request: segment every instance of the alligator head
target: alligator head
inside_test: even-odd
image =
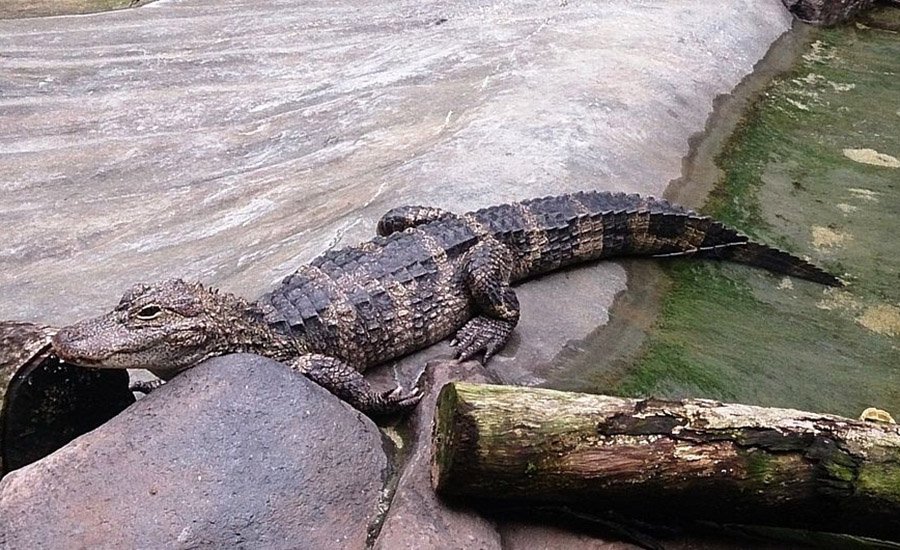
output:
[[[59,358],[72,364],[102,368],[139,368],[173,374],[212,356],[238,351],[251,351],[250,344],[255,341],[264,344],[267,328],[255,306],[238,297],[206,288],[202,284],[174,279],[155,284],[137,284],[126,293],[110,313],[62,328],[53,338],[52,345]]]

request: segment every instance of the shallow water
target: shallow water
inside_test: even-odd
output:
[[[900,35],[862,25],[828,30],[803,30],[800,45],[780,43],[775,63],[795,51],[793,66],[774,80],[745,112],[735,132],[725,141],[715,124],[695,143],[686,170],[694,181],[676,183],[672,189],[694,207],[711,183],[713,190],[702,210],[737,227],[759,240],[808,258],[843,277],[849,285],[841,291],[740,266],[683,260],[659,267],[660,296],[630,287],[611,312],[612,323],[573,347],[596,350],[591,371],[587,359],[551,380],[550,385],[627,395],[692,396],[798,408],[855,416],[870,405],[900,413],[900,291],[897,286],[900,261],[896,236],[900,209],[900,171],[891,160],[900,154],[900,96],[895,85],[900,68]],[[713,159],[718,169],[694,169]],[[635,261],[630,272],[648,269]],[[590,372],[580,383],[574,373]]]

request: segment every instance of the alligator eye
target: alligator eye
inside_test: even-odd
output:
[[[157,317],[162,313],[162,309],[155,305],[148,305],[140,309],[136,314],[136,318],[142,320],[151,320]]]

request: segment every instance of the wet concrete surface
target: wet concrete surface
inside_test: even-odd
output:
[[[680,173],[690,136],[702,130],[716,97],[732,89],[791,23],[779,0],[678,1],[664,2],[410,1],[387,3],[362,0],[335,2],[164,0],[136,9],[86,16],[0,21],[0,213],[4,226],[0,249],[0,317],[61,325],[110,308],[131,283],[176,276],[201,280],[253,298],[320,252],[370,238],[377,218],[390,207],[410,202],[463,211],[502,202],[587,188],[661,194]],[[550,276],[520,288],[523,318],[513,344],[495,361],[507,382],[542,383],[541,367],[571,339],[581,339],[608,320],[608,307],[626,284],[625,271],[615,262]]]

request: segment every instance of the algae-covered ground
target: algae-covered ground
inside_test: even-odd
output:
[[[742,266],[685,260],[664,266],[667,290],[656,325],[649,332],[634,364],[616,383],[616,392],[629,395],[694,396],[766,405],[791,407],[855,416],[871,405],[900,414],[900,207],[900,34],[860,24],[843,28],[813,31],[804,53],[792,71],[777,78],[753,106],[716,161],[724,174],[702,211],[739,228],[756,239],[807,258],[842,277],[848,283],[845,289],[832,289]]]

